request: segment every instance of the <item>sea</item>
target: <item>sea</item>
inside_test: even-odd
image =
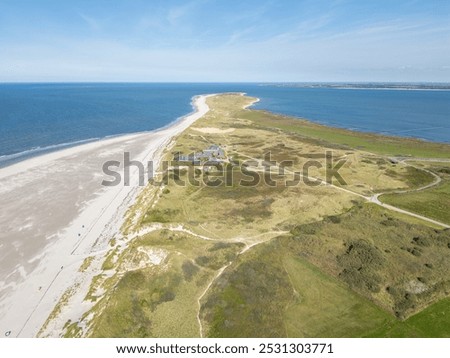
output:
[[[429,141],[450,143],[450,91],[449,87],[437,88],[423,88],[419,86],[409,86],[392,87],[374,84],[353,86],[285,84],[243,83],[34,83],[30,84],[0,84],[0,168],[35,156],[88,142],[119,135],[153,130],[164,127],[192,111],[192,97],[202,94],[232,92],[244,92],[261,100],[252,107],[306,119],[326,125],[360,131],[419,138]]]

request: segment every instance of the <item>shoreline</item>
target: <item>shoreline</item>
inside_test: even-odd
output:
[[[210,102],[211,112],[176,138],[174,147],[166,152],[197,150],[213,143],[225,144],[227,158],[238,156],[240,165],[245,160],[251,160],[250,170],[259,172],[267,152],[274,148],[276,159],[274,165],[279,167],[284,159],[298,159],[290,172],[291,175],[311,159],[307,154],[320,154],[315,157],[322,165],[328,162],[326,149],[332,150],[334,158],[345,159],[348,164],[341,175],[349,182],[342,185],[324,180],[325,172],[306,173],[309,178],[321,182],[312,188],[305,182],[292,189],[281,183],[281,192],[272,190],[267,183],[259,186],[257,196],[252,188],[242,188],[231,196],[225,183],[213,191],[179,187],[176,180],[168,182],[158,188],[149,185],[128,214],[123,237],[113,244],[120,249],[108,256],[98,272],[106,276],[93,281],[93,286],[81,289],[83,295],[96,301],[91,308],[80,314],[80,301],[70,299],[64,311],[43,335],[60,332],[66,321],[70,323],[62,330],[67,337],[156,336],[161,337],[203,337],[215,319],[208,310],[218,297],[223,300],[226,295],[223,285],[216,285],[222,273],[233,262],[231,275],[242,261],[238,256],[250,248],[273,239],[282,245],[282,236],[295,226],[296,232],[308,231],[306,224],[325,225],[331,229],[323,234],[325,245],[330,233],[342,228],[342,244],[351,239],[348,229],[349,225],[357,228],[358,221],[346,221],[359,213],[358,222],[370,216],[374,224],[370,231],[375,239],[380,230],[390,231],[393,227],[384,223],[387,217],[399,229],[399,237],[407,243],[411,241],[410,230],[437,234],[443,229],[432,224],[427,216],[413,215],[405,210],[399,212],[393,207],[378,208],[372,200],[378,193],[401,188],[406,191],[415,188],[419,190],[429,188],[427,177],[418,178],[421,183],[410,184],[409,178],[416,176],[416,172],[406,174],[409,164],[389,163],[386,159],[356,149],[350,152],[346,148],[334,147],[293,134],[295,127],[301,134],[303,126],[291,119],[292,127],[274,131],[273,128],[279,119],[273,115],[265,121],[261,114],[240,110],[257,99],[235,96],[216,97]],[[260,262],[267,258],[266,251],[275,248],[270,245],[242,259],[246,262]],[[222,259],[225,253],[217,253],[215,242],[228,243],[219,247],[230,249],[234,244],[234,257]],[[183,266],[190,261],[198,264],[195,279],[187,275]],[[396,308],[369,296],[369,300],[377,302],[380,309],[393,313]],[[269,198],[272,206],[263,212],[253,205]],[[153,293],[171,291],[169,303]],[[397,261],[388,251],[384,257],[395,266]],[[401,257],[408,263],[418,260],[406,254]],[[208,257],[205,264],[196,259],[206,253]],[[174,284],[166,280],[174,275],[180,279]],[[161,172],[161,176],[170,175],[170,168]],[[388,242],[397,251],[401,244]],[[323,256],[323,249],[318,247],[317,258]],[[326,263],[318,268],[328,274]],[[409,279],[414,280],[418,276],[413,270]],[[350,293],[348,301],[350,309],[353,301]],[[111,320],[130,315],[130,319]],[[418,262],[418,270],[423,269],[423,262]],[[248,214],[253,222],[248,226]],[[287,243],[286,252],[293,248]],[[302,248],[310,246],[306,240]],[[221,325],[227,333],[227,324]],[[214,268],[207,262],[215,262]],[[290,281],[287,272],[285,282]],[[352,216],[344,215],[351,210]],[[339,269],[330,275],[337,275]]]
[[[13,174],[23,170],[19,167],[23,165],[28,169],[32,163],[40,164],[39,162],[43,160],[54,160],[82,149],[85,146],[92,145],[93,148],[98,147],[111,141],[111,142],[124,140],[128,138],[135,138],[136,136],[150,134],[170,128],[175,125],[186,117],[190,116],[194,111],[179,117],[162,127],[147,131],[135,132],[110,135],[98,138],[89,138],[67,143],[62,143],[48,146],[41,149],[44,153],[24,157],[23,159],[0,167],[0,179],[6,176],[4,170],[10,170]],[[322,126],[331,129],[346,131],[355,135],[368,135],[385,137],[401,140],[407,140],[442,145],[450,145],[450,140],[447,141],[433,140],[417,136],[413,136],[391,133],[388,131],[374,131],[343,126],[336,124],[331,124],[324,120],[315,120],[307,117],[296,115],[260,108],[251,108],[254,110],[309,122],[310,124]],[[370,88],[348,87],[338,88],[331,87],[331,89],[368,90],[374,89],[385,90],[405,90],[407,89],[387,88]],[[233,93],[252,96],[245,92],[222,92],[207,95],[229,94]],[[401,131],[418,132],[436,128],[424,128],[403,130]],[[6,157],[19,155],[34,150],[30,149],[22,152],[5,155]],[[196,95],[191,98],[191,104],[193,104],[196,98],[203,95]],[[260,102],[260,98],[256,97],[257,101],[248,107],[252,107],[255,103]],[[54,146],[62,148],[49,149]],[[327,87],[318,87],[321,88],[329,88]]]
[[[407,136],[394,134],[386,132],[377,132],[366,130],[334,125],[317,120],[312,120],[312,119],[291,114],[287,114],[280,112],[276,112],[269,110],[261,108],[250,108],[251,110],[277,116],[288,119],[294,119],[300,121],[306,122],[310,125],[322,127],[331,130],[335,130],[345,132],[352,135],[357,136],[367,136],[380,137],[403,141],[412,141],[420,143],[432,144],[437,145],[450,145],[450,141],[443,141],[431,140],[415,136]],[[433,128],[421,128],[423,129],[411,130],[412,131],[423,131],[429,129],[435,129]],[[259,97],[257,101],[248,107],[251,107],[256,103],[260,102]]]
[[[136,179],[130,187],[98,188],[101,176],[93,174],[98,187],[91,190],[91,195],[74,204],[63,199],[61,203],[55,202],[55,208],[73,205],[78,209],[70,218],[69,222],[63,223],[41,242],[41,247],[28,256],[27,265],[15,265],[13,274],[6,275],[0,267],[0,337],[4,337],[4,332],[10,332],[11,337],[35,337],[59,301],[75,283],[87,289],[101,266],[102,260],[111,248],[108,243],[114,235],[119,232],[125,212],[132,205],[138,194],[144,187],[138,187]],[[68,175],[76,175],[81,159],[89,164],[91,154],[97,155],[100,163],[114,151],[122,153],[129,148],[137,155],[131,159],[145,163],[149,159],[153,160],[155,170],[159,165],[163,152],[176,136],[209,111],[205,99],[218,94],[199,95],[192,98],[193,111],[177,119],[166,126],[153,131],[123,135],[91,142],[28,159],[4,168],[0,168],[0,199],[5,203],[5,211],[9,210],[8,203],[14,209],[25,225],[18,227],[18,233],[37,230],[34,226],[27,227],[27,216],[20,211],[21,204],[26,206],[27,202],[14,205],[5,200],[3,194],[8,191],[9,185],[2,182],[9,180],[18,201],[25,195],[20,188],[27,188],[29,183],[34,184],[32,194],[48,191],[52,191],[52,170],[45,171],[46,167],[55,170],[60,174],[60,180],[64,181]],[[78,179],[78,186],[74,192],[67,189],[52,196],[77,195],[84,190],[84,175],[92,173],[92,164]],[[44,335],[54,336],[67,321],[67,316],[63,315],[49,325],[54,329],[44,329]],[[78,270],[85,260],[93,256],[95,261],[87,275],[80,274]],[[90,304],[85,302],[85,296],[76,296],[76,311],[80,311]],[[6,233],[0,233],[0,248],[4,246],[1,237],[13,237],[16,246],[18,241],[13,232],[6,230]],[[37,178],[26,178],[27,171],[36,172]],[[50,187],[42,188],[42,181],[50,180]],[[335,128],[300,118],[312,124],[330,128]],[[63,170],[67,160],[70,173]],[[30,206],[28,214],[36,210],[36,206]],[[260,100],[255,97],[255,102],[244,108],[249,108]],[[356,134],[367,133],[341,129]],[[4,259],[0,252],[0,259],[7,260],[7,254]],[[294,117],[277,114],[283,117],[296,118]],[[233,92],[245,96],[243,92]],[[19,184],[14,183],[17,176]],[[377,134],[386,137],[396,137]],[[76,164],[73,169],[70,164]],[[399,137],[407,140],[411,138]]]
[[[109,251],[109,242],[120,229],[126,211],[144,187],[139,186],[136,171],[132,172],[131,186],[101,187],[101,165],[104,161],[119,158],[126,150],[131,153],[132,159],[145,163],[152,160],[156,169],[165,149],[175,137],[210,110],[205,101],[210,95],[203,95],[192,98],[193,112],[179,118],[166,127],[150,132],[126,135],[93,142],[34,157],[0,169],[0,200],[6,204],[0,216],[0,224],[5,224],[5,230],[0,235],[0,241],[2,266],[0,272],[0,337],[35,337],[64,293],[76,281],[79,274],[78,269],[87,257]],[[119,171],[123,174],[123,165]]]
[[[127,133],[112,135],[100,138],[90,138],[68,143],[55,144],[54,146],[62,146],[62,148],[54,150],[44,153],[29,157],[23,159],[0,168],[0,179],[20,172],[31,168],[42,163],[72,155],[80,151],[85,150],[93,149],[104,145],[111,144],[125,140],[134,139],[138,136],[150,134],[170,129],[196,113],[195,101],[204,96],[213,96],[218,94],[208,94],[204,95],[196,95],[191,98],[192,111],[184,115],[177,118],[171,122],[159,128],[152,130],[139,132]],[[42,152],[50,148],[52,145],[42,148]],[[19,155],[26,151],[5,156],[10,156]]]

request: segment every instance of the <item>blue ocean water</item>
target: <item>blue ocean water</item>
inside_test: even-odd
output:
[[[255,107],[294,116],[306,118],[327,125],[360,131],[380,133],[390,135],[412,137],[439,142],[450,142],[450,90],[416,90],[319,88],[283,87],[268,86],[268,88],[259,91],[260,102]]]
[[[198,94],[229,92],[245,92],[262,100],[253,107],[305,118],[328,125],[358,130],[404,136],[410,136],[438,142],[450,142],[450,91],[351,89],[284,87],[270,85],[229,83],[187,84],[174,83],[130,84],[90,84],[0,84],[0,166],[8,165],[26,158],[73,145],[110,136],[152,130],[162,127],[192,111],[191,98]]]

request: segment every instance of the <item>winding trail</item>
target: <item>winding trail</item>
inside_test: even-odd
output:
[[[216,274],[208,284],[204,291],[203,292],[199,297],[197,301],[198,306],[197,321],[198,321],[200,338],[204,338],[203,325],[201,321],[200,315],[201,307],[201,301],[213,284],[223,273],[233,262],[234,261],[230,261],[229,263],[218,270]],[[267,240],[263,240],[259,242],[254,243],[250,245],[246,244],[245,248],[244,248],[237,254],[236,259],[251,248],[266,241],[271,240],[269,239]]]
[[[202,299],[206,294],[209,290],[212,285],[217,279],[219,277],[220,277],[227,267],[228,268],[232,263],[233,262],[229,262],[228,264],[219,269],[217,273],[209,283],[203,292],[199,297],[197,301],[198,306],[197,321],[198,321],[200,338],[204,338],[203,333],[203,327],[200,316],[201,306],[201,301]]]
[[[403,163],[416,169],[424,171],[432,175],[435,179],[433,182],[424,186],[417,188],[405,190],[400,190],[378,193],[371,196],[367,196],[328,182],[320,178],[312,176],[308,176],[307,179],[316,181],[323,185],[331,187],[337,190],[343,191],[352,195],[357,196],[367,201],[380,206],[386,209],[394,211],[426,221],[444,228],[450,228],[450,225],[441,222],[422,215],[418,214],[384,203],[379,200],[379,196],[386,194],[401,194],[422,191],[438,185],[441,183],[442,179],[436,174],[426,169],[417,167],[406,162],[410,160],[419,161],[417,158],[396,158],[396,160]],[[272,164],[274,163],[267,163],[263,160],[249,156],[240,152],[235,152],[239,155],[253,160],[264,166],[264,165],[294,174],[298,175],[302,179],[306,177],[300,172],[294,172],[285,167],[281,168]],[[428,161],[435,161],[439,162],[442,161],[446,162],[447,160],[436,158],[431,158],[433,159]],[[255,168],[254,171],[264,171],[264,168]]]
[[[442,180],[438,175],[426,169],[418,168],[406,161],[421,161],[450,162],[450,159],[430,158],[408,158],[398,157],[393,159],[404,164],[429,173],[434,177],[434,181],[419,188],[408,190],[400,190],[375,194],[371,196],[367,196],[339,186],[327,182],[323,179],[311,176],[306,176],[308,179],[317,181],[321,185],[331,187],[336,190],[342,191],[380,206],[386,209],[394,211],[420,219],[445,228],[450,228],[450,225],[437,221],[422,215],[416,214],[382,202],[378,198],[384,194],[398,194],[421,191],[435,186],[440,184]],[[217,241],[221,238],[213,238],[199,234],[187,229],[181,225],[167,227],[161,224],[156,224],[151,226],[144,228],[128,236],[128,242],[138,237],[156,230],[165,229],[175,232],[182,232],[203,240],[212,241]],[[241,251],[237,253],[236,259],[254,246],[265,242],[273,238],[272,234],[280,234],[287,233],[284,231],[277,232],[273,231],[250,237],[237,237],[226,241],[240,242],[246,245]],[[204,336],[204,328],[200,317],[203,297],[204,298],[212,286],[221,276],[229,266],[236,260],[229,262],[218,270],[214,272],[213,276],[200,295],[197,300],[198,309],[197,314],[197,319],[199,327],[199,334],[202,339]],[[62,272],[57,272],[56,276],[42,296],[35,309],[33,310],[18,334],[19,336],[39,305],[58,276]],[[264,166],[273,163],[266,163],[260,159],[253,158],[242,153],[236,152],[242,156],[251,159]],[[90,251],[88,255],[103,255],[110,248],[96,251]],[[78,251],[79,242],[71,253],[72,257]],[[217,236],[202,226],[201,228],[205,231],[212,235]],[[285,172],[295,173],[286,168],[282,168]],[[301,173],[296,173],[301,178],[306,177]],[[259,236],[264,236],[259,240],[255,240]],[[280,169],[277,165],[271,167]],[[261,168],[254,168],[258,172]],[[270,235],[266,239],[264,235]],[[86,252],[83,250],[81,254]]]
[[[378,205],[384,208],[404,214],[420,219],[445,228],[450,228],[450,225],[441,222],[422,215],[411,212],[380,201],[379,197],[385,194],[403,194],[417,192],[425,190],[434,187],[438,185],[442,182],[442,178],[433,172],[424,168],[420,168],[406,162],[409,160],[420,161],[416,158],[409,158],[407,159],[400,159],[399,161],[418,170],[421,170],[426,172],[434,177],[434,181],[433,182],[418,188],[411,189],[405,190],[397,190],[390,192],[386,192],[378,193],[374,195],[369,198],[370,202]],[[447,161],[443,159],[440,160],[434,158],[426,161]]]

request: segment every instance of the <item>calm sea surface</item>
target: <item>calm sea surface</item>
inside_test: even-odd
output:
[[[85,142],[122,134],[152,130],[165,126],[180,117],[192,111],[191,98],[199,94],[227,92],[245,92],[262,100],[253,107],[300,117],[332,126],[394,135],[415,137],[438,142],[450,142],[450,91],[410,90],[344,89],[287,87],[253,84],[167,84],[0,84],[0,166],[5,166],[30,157]]]

